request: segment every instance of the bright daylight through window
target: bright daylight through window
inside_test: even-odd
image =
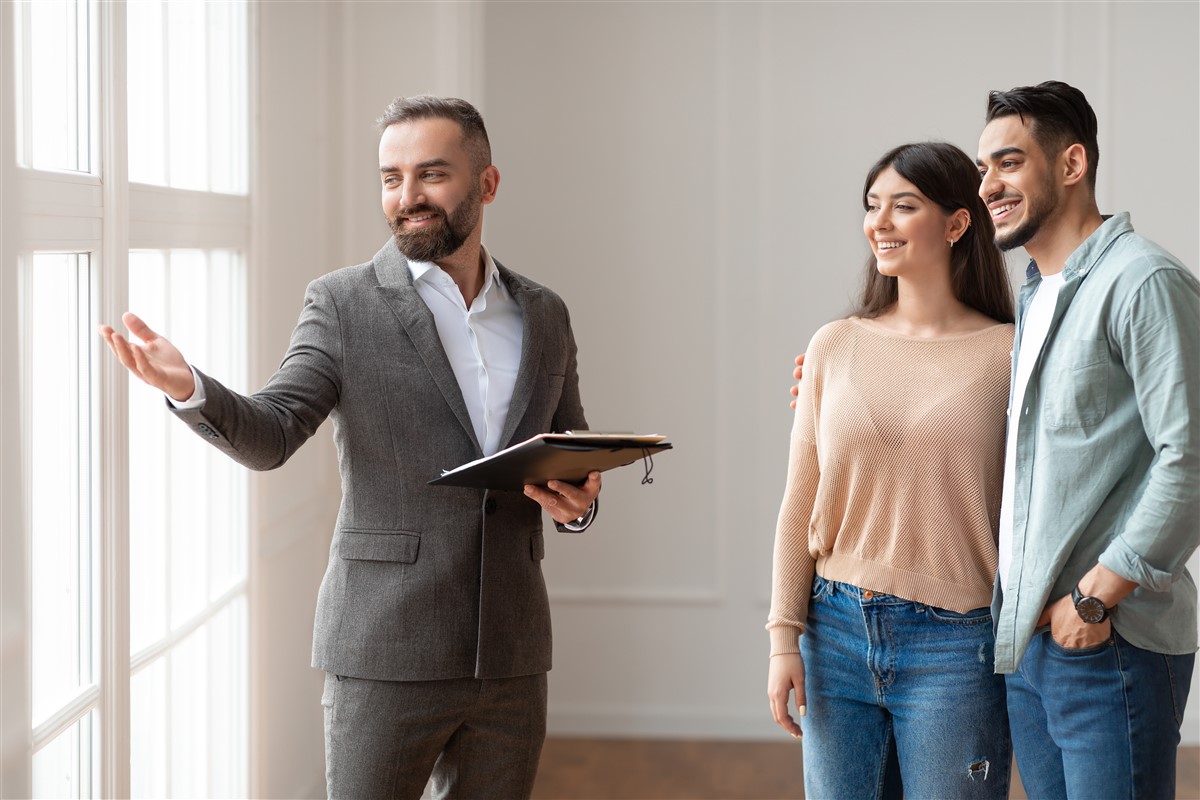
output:
[[[245,391],[248,222],[248,5],[245,1],[145,0],[121,4],[86,0],[14,2],[5,13],[4,45],[17,69],[0,73],[14,82],[2,118],[15,121],[17,163],[4,169],[19,182],[18,292],[21,418],[28,609],[26,626],[28,738],[32,743],[22,783],[33,797],[248,797],[247,474],[172,418],[161,394],[107,366],[96,326],[130,308],[175,342],[200,366]]]

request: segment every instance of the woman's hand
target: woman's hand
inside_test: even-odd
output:
[[[800,726],[789,713],[788,704],[790,692],[795,691],[795,701],[799,718],[806,715],[806,697],[804,685],[805,672],[802,656],[798,653],[788,653],[772,656],[770,661],[767,692],[774,721],[795,738],[801,738],[803,734]]]

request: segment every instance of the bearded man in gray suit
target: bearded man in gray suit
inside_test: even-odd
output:
[[[426,485],[441,469],[474,460],[542,432],[587,428],[579,396],[575,346],[566,305],[555,293],[499,265],[481,245],[482,208],[494,200],[499,182],[483,121],[472,105],[458,99],[423,96],[394,100],[379,121],[382,206],[394,235],[369,263],[338,270],[312,282],[282,365],[261,390],[249,397],[235,393],[188,364],[178,350],[129,312],[122,319],[139,344],[103,325],[99,332],[127,369],[167,395],[174,413],[214,446],[253,470],[279,468],[327,417],[332,417],[344,492],[315,616],[313,664],[327,673],[323,695],[329,797],[419,797],[431,774],[438,796],[516,798],[530,795],[545,732],[546,673],[551,667],[551,625],[543,575],[542,508],[554,518],[560,530],[582,531],[594,517],[601,476],[594,472],[582,486],[554,482],[519,493]]]

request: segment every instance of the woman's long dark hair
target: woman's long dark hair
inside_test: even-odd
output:
[[[880,174],[889,166],[950,215],[961,208],[969,211],[971,223],[951,251],[951,283],[956,298],[964,304],[1000,322],[1010,323],[1014,321],[1013,297],[1003,256],[994,243],[994,227],[987,207],[978,194],[980,179],[978,169],[967,154],[952,144],[937,142],[903,144],[884,154],[869,171],[863,189],[864,210],[867,205],[867,195]],[[876,317],[898,301],[897,278],[879,273],[876,257],[873,252],[866,262],[860,306],[853,315],[866,318]]]

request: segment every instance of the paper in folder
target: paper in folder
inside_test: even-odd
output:
[[[445,485],[487,489],[521,491],[526,484],[543,485],[551,479],[581,484],[592,471],[604,471],[641,461],[645,462],[648,477],[653,454],[673,448],[661,435],[580,431],[564,433],[544,433],[494,454],[443,472],[441,476],[430,481],[434,485]]]

